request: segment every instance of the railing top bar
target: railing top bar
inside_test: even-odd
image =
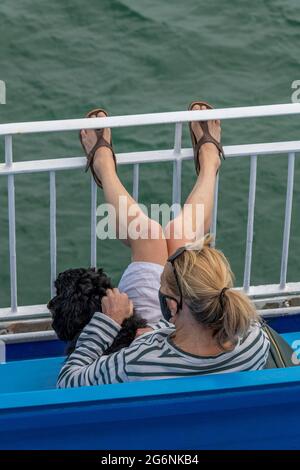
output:
[[[17,162],[14,162],[10,167],[4,163],[0,164],[0,176],[6,176],[10,174],[35,173],[41,172],[66,170],[84,168],[86,164],[86,157],[73,157],[69,156],[64,158]],[[245,157],[253,155],[261,155],[265,156],[279,154],[285,155],[291,152],[300,153],[300,141],[292,141],[290,142],[280,142],[257,144],[226,146],[224,148],[226,158],[237,157]],[[125,153],[120,153],[116,155],[118,164],[130,164],[160,162],[170,162],[176,159],[188,160],[193,158],[193,152],[192,148],[182,148],[180,155],[174,155],[174,149]]]
[[[78,130],[82,128],[87,128],[123,127],[160,124],[164,124],[182,122],[187,122],[195,120],[228,119],[274,116],[300,114],[300,103],[291,103],[287,104],[269,105],[246,107],[222,108],[218,109],[199,111],[184,111],[118,116],[103,118],[90,118],[63,120],[12,123],[6,124],[0,124],[0,135],[6,135],[47,132]]]

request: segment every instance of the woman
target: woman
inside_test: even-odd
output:
[[[202,230],[208,234],[211,221],[216,177],[223,152],[220,142],[221,130],[219,121],[199,122],[190,123],[197,179],[194,187],[180,213],[164,230],[157,222],[147,218],[138,205],[128,193],[117,176],[115,156],[112,148],[110,129],[80,131],[80,138],[88,159],[88,164],[98,185],[103,188],[106,201],[114,206],[118,217],[117,226],[130,227],[133,212],[147,232],[138,237],[132,237],[128,229],[124,242],[131,248],[132,262],[123,274],[118,289],[108,290],[107,296],[102,299],[102,312],[96,313],[80,335],[75,350],[62,368],[58,380],[58,387],[71,387],[131,381],[260,369],[265,365],[270,344],[260,325],[256,311],[245,294],[232,289],[233,276],[224,254],[210,246],[210,238],[185,237],[182,228],[188,224],[196,234],[200,203],[204,209]],[[132,315],[133,305],[136,312],[147,319],[149,327],[140,334],[129,347],[108,356],[103,356],[103,352],[111,345],[119,331],[124,320]],[[124,214],[119,212],[119,200],[121,196],[126,198],[128,211]],[[196,102],[189,107],[193,110],[212,108],[206,103]],[[88,117],[103,117],[107,115],[102,109],[89,112]]]

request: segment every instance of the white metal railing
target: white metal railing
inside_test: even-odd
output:
[[[285,104],[278,105],[219,109],[199,111],[186,111],[140,115],[119,116],[113,117],[2,124],[0,126],[0,135],[5,136],[5,163],[0,164],[0,176],[6,176],[8,181],[8,205],[11,307],[0,309],[0,320],[11,320],[42,317],[49,315],[45,305],[23,306],[19,307],[17,299],[16,235],[14,175],[18,174],[42,172],[49,172],[50,200],[50,255],[51,277],[51,295],[54,294],[53,282],[56,277],[56,171],[85,168],[85,157],[73,157],[22,162],[13,162],[12,136],[18,134],[79,130],[85,128],[126,127],[159,124],[175,124],[174,148],[167,150],[136,152],[117,154],[117,164],[133,164],[133,196],[138,200],[139,190],[139,172],[140,164],[148,162],[162,162],[173,161],[172,203],[181,203],[181,177],[182,161],[193,158],[192,148],[182,149],[182,123],[198,120],[249,118],[268,116],[295,115],[300,113],[300,104]],[[284,294],[300,294],[300,282],[286,284],[293,195],[295,154],[300,152],[300,141],[262,143],[247,145],[233,145],[224,148],[226,158],[237,157],[251,157],[250,170],[247,235],[243,289],[251,296],[258,299],[262,297],[280,296]],[[251,286],[251,271],[256,184],[257,164],[257,157],[275,154],[288,154],[288,176],[281,267],[279,283],[275,285]],[[91,266],[96,266],[96,217],[97,187],[91,177]],[[216,234],[217,223],[218,177],[216,186],[212,228],[212,233]],[[297,307],[286,308],[284,313],[296,313]],[[264,311],[265,316],[274,314],[273,310]]]

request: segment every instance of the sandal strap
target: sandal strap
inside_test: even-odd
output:
[[[97,175],[94,168],[94,163],[96,151],[101,147],[105,147],[109,148],[112,152],[112,154],[115,166],[115,170],[117,171],[116,158],[112,145],[107,142],[103,137],[102,139],[101,139],[97,142],[93,148],[89,153],[87,157],[87,162],[85,170],[86,173],[90,168],[90,170],[95,181],[97,185],[101,188],[103,187],[101,181]]]
[[[105,147],[109,148],[112,152],[112,154],[115,166],[117,172],[116,157],[112,146],[112,142],[109,143],[103,136],[104,130],[105,129],[95,129],[96,137],[97,135],[97,140],[94,146],[87,155],[87,161],[85,171],[86,173],[90,168],[90,170],[95,181],[97,185],[101,188],[103,187],[101,181],[97,175],[94,169],[94,162],[96,151],[101,147]],[[80,139],[82,144],[82,142],[81,135],[80,133]]]
[[[223,148],[220,142],[219,142],[210,134],[207,121],[199,121],[199,123],[201,127],[203,132],[203,136],[199,139],[194,147],[194,157],[196,169],[197,174],[199,174],[200,169],[199,167],[199,163],[198,154],[201,147],[206,143],[213,143],[217,148],[219,152],[219,156],[225,160],[225,156]]]
[[[103,129],[101,129],[101,135],[99,135],[97,141],[94,146],[88,154],[87,156],[87,160],[86,171],[87,171],[93,162],[96,151],[101,147],[106,147],[110,149],[114,156],[114,152],[112,146],[103,136]]]
[[[206,143],[213,143],[217,148],[219,152],[220,156],[221,156],[225,159],[224,151],[222,146],[214,137],[213,138],[209,132],[208,134],[204,134],[199,140],[195,146],[194,149],[194,154],[197,156],[202,145],[203,145]]]
[[[194,132],[190,121],[189,125],[190,133],[192,138],[192,142],[194,154],[194,159],[197,176],[200,171],[200,166],[198,156],[199,151],[202,145],[206,143],[212,143],[218,148],[220,158],[225,160],[225,156],[223,148],[220,142],[215,139],[210,133],[209,128],[208,121],[197,121],[203,131],[203,135],[198,141]],[[188,109],[193,111],[194,106],[197,105],[204,106],[208,109],[214,109],[209,103],[202,101],[195,101],[190,104]]]

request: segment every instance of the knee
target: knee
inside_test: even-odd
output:
[[[136,220],[131,223],[129,227],[129,238],[133,240],[139,240],[137,239],[148,240],[156,240],[165,239],[164,233],[162,228],[160,224],[153,220],[147,218],[142,217],[138,219],[140,220]]]

